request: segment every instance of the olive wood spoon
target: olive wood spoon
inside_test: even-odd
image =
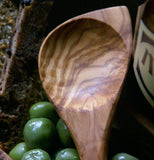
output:
[[[13,160],[7,155],[9,154],[5,153],[1,148],[0,151],[0,160]]]
[[[51,31],[44,41],[40,49],[39,58],[39,71],[42,83],[50,101],[55,105],[56,110],[67,126],[72,136],[79,153],[81,160],[105,160],[107,157],[107,142],[109,135],[112,121],[116,106],[128,67],[131,53],[132,37],[130,16],[126,7],[122,6],[104,9],[103,9],[87,13],[68,20]]]

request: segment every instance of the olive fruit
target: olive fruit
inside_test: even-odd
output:
[[[41,149],[35,149],[31,150],[25,153],[22,158],[21,160],[51,160],[51,159],[48,153],[45,151]]]
[[[25,143],[26,142],[22,142],[18,143],[9,153],[9,156],[14,160],[21,160],[22,157],[24,153],[28,151],[28,149]]]
[[[56,156],[55,160],[80,160],[79,155],[76,149],[72,148],[67,148],[65,149],[64,149],[58,152]]]
[[[120,153],[116,154],[115,156],[113,156],[112,160],[139,160],[139,159],[133,156],[126,153]]]
[[[38,102],[31,106],[29,110],[29,113],[30,119],[37,118],[48,118],[53,122],[56,124],[59,119],[59,117],[54,107],[50,102],[46,101],[41,101],[43,102]]]
[[[35,119],[30,119],[25,125],[23,132],[24,139],[26,144],[29,150],[30,149],[34,149],[39,148],[47,151],[51,149],[54,142],[56,131],[56,129],[54,123],[50,120],[46,118],[33,118]]]
[[[56,127],[59,138],[64,147],[72,147],[74,144],[70,133],[67,127],[63,121],[64,120],[60,119],[59,120],[57,123]]]

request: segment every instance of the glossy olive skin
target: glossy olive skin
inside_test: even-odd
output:
[[[54,107],[50,102],[46,101],[41,101],[43,102],[38,102],[34,104],[30,107],[29,112],[30,119],[37,118],[48,118],[53,122],[56,124],[59,119],[59,117]]]
[[[56,156],[55,160],[80,160],[77,150],[72,148],[68,148],[64,149],[58,152]]]
[[[18,143],[9,153],[9,156],[14,160],[21,160],[21,159],[24,154],[24,153],[28,151],[28,149],[25,143],[26,142],[20,142],[22,143]]]
[[[115,155],[112,159],[113,160],[139,160],[139,159],[133,156],[126,153],[119,153]]]
[[[51,160],[51,159],[49,155],[46,151],[39,149],[35,149],[31,150],[25,153],[22,158],[21,160]]]
[[[39,148],[47,151],[51,149],[53,144],[54,144],[55,135],[56,133],[56,129],[54,123],[50,120],[46,118],[35,118],[30,120],[26,123],[26,124],[23,131],[24,140],[29,150]]]
[[[74,144],[70,133],[67,127],[63,121],[64,120],[60,119],[59,120],[57,123],[56,127],[59,138],[64,147],[70,147],[74,146]]]

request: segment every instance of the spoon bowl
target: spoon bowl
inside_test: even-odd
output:
[[[131,53],[132,36],[131,29],[131,25],[129,13],[126,7],[122,6],[120,7],[116,7],[94,11],[83,15],[78,16],[67,21],[57,27],[52,31],[51,31],[42,44],[39,55],[39,71],[42,83],[50,101],[54,104],[56,110],[67,126],[71,134],[79,153],[81,160],[105,160],[107,157],[107,147],[112,121],[117,104],[128,67]]]

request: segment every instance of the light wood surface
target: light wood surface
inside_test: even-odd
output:
[[[4,151],[0,149],[0,160],[12,160]]]
[[[131,52],[132,38],[130,18],[126,7],[116,7],[112,8],[99,10],[79,16],[65,22],[53,30],[47,37],[41,47],[39,55],[39,71],[43,86],[50,100],[56,107],[57,111],[66,124],[70,131],[80,155],[81,160],[105,160],[107,157],[107,150],[108,138],[112,121],[116,106],[127,71]]]

